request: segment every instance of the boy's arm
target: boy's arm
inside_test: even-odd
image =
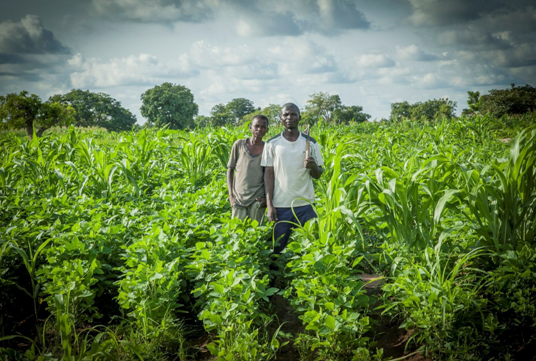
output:
[[[273,166],[265,167],[264,178],[265,188],[265,192],[267,207],[267,216],[269,221],[277,221],[277,216],[275,208],[273,205],[274,178],[274,170]]]
[[[227,183],[229,198],[230,203],[232,207],[234,206],[235,202],[235,201],[232,190],[233,190],[234,174],[234,168],[229,167],[227,171]]]

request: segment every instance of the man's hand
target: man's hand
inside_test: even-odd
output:
[[[304,164],[305,168],[313,170],[316,170],[318,167],[314,158],[312,157],[308,157],[310,158],[305,159]]]
[[[229,197],[229,202],[230,200],[231,207],[235,207],[234,206],[236,202],[235,199],[231,194]]]
[[[314,179],[318,179],[321,175],[323,173],[323,169],[322,167],[317,165],[315,159],[312,157],[308,157],[310,158],[305,159],[304,164],[305,168],[310,170],[310,174]]]
[[[277,222],[278,221],[277,217],[277,213],[275,209],[275,207],[268,205],[267,212],[267,216],[269,221],[273,222]]]

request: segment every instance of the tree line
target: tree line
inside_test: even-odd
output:
[[[118,101],[104,93],[95,93],[88,90],[74,89],[63,95],[54,95],[44,102],[36,95],[23,91],[18,94],[12,93],[0,97],[0,129],[26,129],[28,137],[39,136],[47,129],[53,126],[73,125],[83,127],[100,127],[112,131],[129,130],[136,126],[136,117]],[[226,104],[220,103],[211,108],[210,116],[198,115],[198,106],[190,89],[182,85],[166,82],[145,91],[141,96],[142,105],[139,112],[148,120],[144,127],[167,127],[171,129],[190,129],[201,127],[235,126],[250,120],[255,114],[265,114],[273,124],[279,120],[280,105],[271,104],[264,108],[255,107],[253,102],[245,98],[235,98]],[[536,88],[529,85],[519,86],[512,84],[511,88],[501,90],[491,89],[488,94],[482,95],[478,92],[468,91],[468,108],[462,111],[462,116],[483,115],[500,116],[525,113],[536,109]],[[363,112],[363,106],[342,104],[340,97],[323,92],[312,93],[302,112],[302,122],[312,125],[320,121],[338,124],[368,121],[371,116]],[[392,103],[389,119],[381,119],[387,121],[397,121],[408,119],[432,120],[438,118],[454,118],[457,103],[448,99],[433,99],[422,102],[410,103],[406,101]]]

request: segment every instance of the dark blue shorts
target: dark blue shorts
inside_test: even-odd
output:
[[[287,246],[292,229],[296,227],[295,225],[288,222],[289,221],[301,225],[305,224],[309,220],[317,217],[316,213],[311,205],[291,208],[275,208],[276,210],[278,221],[275,226],[274,231],[275,248],[273,253],[280,254],[286,246]]]

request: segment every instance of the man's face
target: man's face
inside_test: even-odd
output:
[[[280,116],[281,121],[285,128],[290,129],[294,129],[298,127],[299,122],[300,118],[298,109],[296,107],[291,106],[282,108]]]
[[[262,139],[265,135],[267,131],[267,125],[265,120],[257,118],[255,118],[250,124],[249,128],[251,129],[253,135],[260,139]]]

